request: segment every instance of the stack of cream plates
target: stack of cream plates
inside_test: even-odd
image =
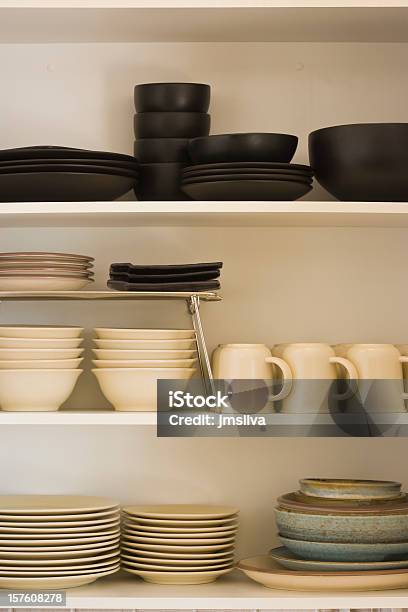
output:
[[[160,584],[199,584],[211,582],[232,570],[234,565],[235,538],[238,526],[238,510],[234,507],[202,505],[159,505],[155,506],[133,506],[124,508],[121,550],[122,568],[129,573],[138,575],[148,582]]]
[[[5,252],[0,254],[0,291],[59,291],[80,290],[93,281],[93,273],[92,269],[94,258],[82,255],[65,253],[41,252]]]
[[[0,588],[13,589],[62,589],[90,583],[103,576],[116,572],[120,567],[119,554],[120,526],[119,505],[111,499],[96,497],[60,496],[0,496]]]
[[[84,349],[80,349],[82,328],[76,327],[17,326],[0,326],[0,406],[3,411],[56,411],[70,396],[81,373],[80,365],[82,361],[81,355]]]

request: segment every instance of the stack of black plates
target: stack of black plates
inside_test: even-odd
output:
[[[220,288],[219,277],[223,262],[202,263],[167,265],[133,265],[129,263],[113,263],[110,268],[110,279],[107,284],[109,288],[122,291],[167,291],[172,292],[183,291],[187,292],[216,290]]]
[[[186,167],[182,172],[182,190],[195,200],[273,200],[295,200],[303,196],[312,189],[313,173],[309,166],[297,164],[270,162],[231,162],[227,163],[198,164]]]
[[[114,200],[122,196],[134,188],[138,178],[138,168],[136,158],[121,154],[51,146],[38,146],[34,147],[0,150],[0,201],[16,202],[25,201],[79,201]]]

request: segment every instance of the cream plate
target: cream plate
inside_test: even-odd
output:
[[[174,360],[193,359],[197,355],[196,350],[146,350],[126,350],[92,349],[98,360],[168,360]]]
[[[197,362],[197,359],[186,359],[182,360],[93,360],[93,365],[97,368],[190,368],[194,367]]]
[[[199,536],[197,537],[203,537],[199,534],[204,533],[206,536],[212,533],[223,535],[229,533],[235,533],[238,527],[238,523],[232,524],[232,525],[212,527],[203,526],[195,527],[187,527],[183,526],[179,527],[168,527],[152,525],[143,525],[130,520],[128,520],[124,523],[129,530],[137,531],[141,533],[144,532],[151,533],[172,534],[176,534],[177,538],[182,533],[183,537],[188,534],[194,534]]]
[[[182,540],[189,540],[191,539],[196,540],[201,539],[207,541],[226,539],[235,536],[237,530],[235,529],[224,532],[207,532],[167,533],[169,532],[163,533],[158,530],[139,531],[137,528],[132,529],[127,526],[123,526],[123,533],[137,537],[145,537],[157,539],[168,539],[174,541],[174,542]]]
[[[45,589],[43,590],[51,589],[53,590],[70,588],[92,583],[99,578],[117,572],[119,569],[115,569],[106,572],[83,575],[84,576],[69,576],[46,578],[18,578],[8,577],[6,578],[0,577],[0,588],[7,589]]]
[[[60,553],[35,553],[37,554],[24,553],[17,555],[15,553],[3,552],[0,551],[1,564],[5,565],[27,564],[38,565],[46,564],[53,565],[58,565],[64,563],[71,565],[72,564],[85,563],[112,558],[119,554],[119,546],[116,547],[97,549],[85,551],[77,551],[66,554]]]
[[[26,575],[41,575],[59,573],[79,573],[91,571],[104,571],[112,568],[120,563],[120,557],[119,554],[112,558],[112,559],[99,562],[90,563],[57,565],[52,564],[50,565],[20,566],[0,565],[0,575],[11,574],[15,575],[19,574]]]
[[[120,533],[115,536],[110,536],[103,541],[78,544],[57,546],[49,545],[47,540],[47,545],[38,546],[36,541],[30,541],[31,546],[20,546],[18,541],[12,540],[13,544],[14,545],[0,546],[0,552],[6,552],[13,553],[19,556],[23,555],[28,556],[34,556],[39,555],[46,556],[50,554],[58,557],[64,553],[74,553],[74,554],[82,552],[87,554],[94,551],[97,552],[98,550],[115,548],[118,546],[120,539]]]
[[[171,504],[169,505],[161,505],[127,506],[123,508],[123,511],[132,516],[138,517],[174,519],[211,519],[231,517],[239,512],[237,508],[226,506]]]
[[[63,270],[56,268],[31,268],[27,269],[23,268],[4,270],[6,269],[0,269],[0,279],[7,278],[9,279],[14,278],[42,278],[46,277],[59,278],[87,278],[94,275],[93,271],[87,270],[77,271],[67,270]]]
[[[237,567],[244,572],[247,576],[269,588],[300,591],[359,591],[407,588],[408,584],[408,569],[354,572],[316,572],[284,569],[268,555],[263,555],[244,559],[238,563]]]
[[[125,538],[138,542],[150,544],[177,545],[202,545],[211,544],[209,545],[218,544],[231,544],[235,541],[235,536],[230,536],[223,538],[177,538],[173,538],[148,537],[130,534],[125,531],[124,534]]]
[[[119,510],[119,504],[113,499],[102,497],[81,496],[67,495],[2,495],[0,498],[0,514],[36,515],[39,514],[44,515],[66,514],[79,514],[110,510]]]
[[[93,519],[97,521],[103,519],[107,519],[109,520],[121,515],[119,508],[115,508],[110,510],[76,514],[57,514],[53,515],[49,514],[9,514],[0,512],[0,521],[15,522],[34,522],[32,523],[45,522],[50,523],[50,526],[55,523],[66,522],[80,523]]]
[[[87,557],[66,559],[7,559],[1,555],[0,556],[2,566],[24,567],[28,566],[31,568],[46,566],[59,566],[64,565],[67,567],[78,565],[87,565],[95,563],[96,564],[110,562],[119,556],[119,548],[114,551],[99,555],[88,555]]]
[[[71,539],[74,541],[86,538],[117,536],[120,532],[120,526],[118,522],[117,526],[103,531],[96,527],[91,531],[73,531],[54,532],[50,530],[40,530],[40,532],[21,532],[17,533],[8,531],[0,533],[0,538],[18,541],[18,540],[37,541],[45,541],[49,540],[59,542]]]
[[[212,528],[225,526],[228,527],[238,525],[237,516],[233,516],[223,519],[202,519],[204,520],[196,519],[188,519],[184,520],[172,519],[156,519],[144,517],[136,517],[129,515],[124,512],[123,514],[125,518],[135,524],[148,526],[153,525],[161,526],[165,527],[182,528],[186,527],[191,528],[199,528],[207,530],[207,527]]]
[[[66,261],[54,259],[35,260],[27,258],[26,259],[14,260],[5,261],[0,259],[0,270],[11,270],[23,268],[27,269],[50,268],[55,268],[60,270],[75,271],[89,271],[93,266],[93,264],[89,262],[71,261]]]
[[[82,338],[64,338],[60,339],[52,338],[14,338],[10,337],[4,338],[0,338],[0,348],[3,349],[75,349],[79,348],[83,340]]]
[[[0,570],[0,576],[3,577],[11,576],[14,577],[42,577],[65,576],[75,576],[95,573],[100,571],[103,572],[112,570],[116,570],[120,568],[120,563],[116,561],[116,563],[101,567],[94,567],[90,569],[83,569],[75,571],[70,569],[64,570],[57,568],[52,568],[51,570],[39,571],[8,571]]]
[[[145,581],[157,584],[177,584],[182,585],[211,583],[221,576],[232,571],[232,568],[212,571],[196,572],[158,572],[135,569],[124,567],[124,571],[140,576]]]
[[[73,260],[74,261],[79,260],[82,262],[90,262],[94,261],[94,257],[86,256],[81,254],[77,254],[54,252],[45,252],[36,251],[32,252],[4,252],[0,253],[0,261],[9,260],[14,261],[14,260],[18,261],[22,259],[33,260],[55,259],[56,260],[69,261]]]
[[[129,554],[135,559],[143,560],[147,558],[153,560],[155,559],[163,561],[163,560],[170,561],[179,561],[184,563],[186,560],[202,562],[202,561],[216,559],[233,558],[234,554],[234,547],[221,551],[216,551],[205,553],[196,553],[192,552],[188,553],[184,553],[152,551],[146,551],[139,548],[132,548],[128,545],[126,546],[122,545],[121,549],[124,553]]]
[[[0,337],[23,338],[55,338],[60,339],[67,338],[79,338],[83,331],[83,328],[77,327],[35,326],[33,327],[22,325],[17,326],[0,326]]]
[[[120,519],[119,517],[112,520],[104,521],[88,522],[79,524],[73,521],[66,523],[51,523],[51,526],[47,527],[37,526],[39,523],[26,523],[24,527],[18,523],[13,522],[7,523],[0,523],[0,533],[20,533],[37,534],[41,535],[50,534],[58,536],[59,534],[66,535],[64,534],[72,535],[76,533],[89,532],[103,532],[106,530],[112,529],[120,524]],[[50,525],[49,523],[45,523],[45,525]]]
[[[32,545],[36,547],[43,546],[52,546],[75,545],[90,543],[101,542],[107,543],[117,539],[120,534],[120,530],[119,529],[96,536],[87,534],[87,538],[82,536],[86,534],[80,534],[78,538],[55,538],[51,537],[46,539],[40,539],[38,535],[27,536],[27,534],[22,534],[11,537],[8,533],[6,538],[0,539],[0,547],[5,546],[15,546],[15,547]]]
[[[154,350],[158,349],[189,350],[196,348],[196,339],[166,340],[123,340],[101,339],[95,339],[94,341],[98,349],[112,349],[119,350],[117,349],[136,350]]]
[[[195,331],[190,329],[186,330],[174,329],[131,329],[109,328],[95,328],[95,331],[99,339],[126,340],[149,340],[153,339],[162,340],[167,340],[188,339],[195,338]]]
[[[29,292],[34,291],[73,291],[80,290],[87,286],[90,283],[95,281],[88,279],[82,279],[71,277],[60,277],[44,276],[32,277],[23,276],[19,277],[0,277],[0,291],[25,291]]]
[[[141,542],[139,537],[137,540],[131,536],[129,538],[125,537],[122,538],[122,542],[129,547],[134,546],[134,548],[142,550],[147,550],[182,553],[218,551],[226,549],[230,550],[234,546],[232,541],[219,544],[214,544],[196,545],[191,542],[189,545],[173,544],[162,544],[157,540],[155,540],[156,544]],[[134,540],[138,542],[136,546]]]
[[[233,560],[228,560],[224,562],[211,562],[195,564],[185,560],[183,564],[178,563],[174,564],[169,563],[165,564],[164,562],[160,563],[157,562],[153,563],[146,561],[137,561],[131,558],[126,557],[122,555],[122,565],[126,567],[141,569],[145,569],[157,571],[184,571],[206,571],[226,568],[234,566]]]

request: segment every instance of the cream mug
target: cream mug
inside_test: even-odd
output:
[[[338,378],[336,366],[340,366],[345,372],[347,379],[352,380],[358,377],[356,369],[348,359],[336,355],[333,349],[330,345],[322,343],[294,343],[277,345],[272,351],[273,355],[282,359],[287,365],[291,372],[293,383],[291,391],[283,402],[280,411],[284,413],[328,413],[330,397],[340,400],[347,399],[352,393],[352,387],[344,393],[330,396],[330,390],[334,382]]]

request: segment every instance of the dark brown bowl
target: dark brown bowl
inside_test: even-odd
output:
[[[135,108],[137,112],[193,112],[206,113],[209,107],[211,90],[209,85],[197,83],[148,83],[136,85],[134,91],[134,96]]]
[[[184,112],[143,112],[134,115],[134,133],[136,139],[153,138],[193,138],[200,136],[208,135],[210,128],[210,115],[206,113]]]

